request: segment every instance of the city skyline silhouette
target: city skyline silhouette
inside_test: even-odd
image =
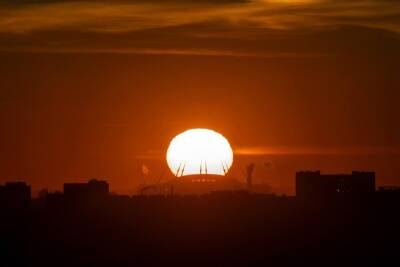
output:
[[[396,266],[398,242],[400,238],[400,216],[397,211],[400,203],[400,0],[91,0],[0,0],[0,267],[71,266],[204,266]]]
[[[2,261],[9,266],[90,266],[157,266],[161,264],[179,266],[193,265],[198,266],[240,266],[244,265],[263,266],[270,264],[284,266],[319,266],[329,258],[328,266],[381,265],[392,264],[396,259],[396,245],[400,232],[398,225],[400,217],[395,211],[400,201],[400,187],[380,187],[375,191],[375,173],[355,171],[350,174],[322,174],[318,171],[296,172],[296,196],[279,195],[253,192],[251,182],[245,190],[221,190],[198,194],[177,194],[173,188],[167,192],[156,192],[150,195],[142,194],[129,196],[110,193],[108,182],[94,179],[84,183],[65,183],[63,192],[45,192],[31,200],[29,186],[24,183],[10,182],[0,187],[0,211],[5,219],[0,222]],[[216,177],[210,174],[182,176],[176,179],[196,177]],[[198,181],[191,181],[198,186]]]

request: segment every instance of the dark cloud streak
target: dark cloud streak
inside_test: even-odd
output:
[[[183,0],[119,0],[115,1],[109,0],[88,0],[84,1],[80,0],[21,0],[17,1],[9,0],[0,0],[0,5],[14,6],[29,5],[53,4],[56,3],[71,3],[75,2],[77,3],[81,2],[90,3],[90,2],[95,3],[104,3],[108,4],[123,3],[129,3],[133,4],[137,3],[154,4],[172,4],[176,3],[195,4],[195,5],[202,4],[218,4],[241,3],[248,3],[252,0],[189,0],[191,1]]]
[[[302,56],[379,53],[398,55],[398,49],[393,49],[399,44],[400,20],[400,11],[398,1],[312,1],[288,3],[253,1],[246,4],[241,4],[248,1],[205,1],[209,3],[239,3],[225,7],[189,6],[203,1],[151,1],[134,0],[117,2],[101,1],[23,1],[18,3],[36,3],[35,7],[28,5],[20,8],[0,8],[2,15],[0,19],[0,50],[12,52],[24,51],[35,52],[74,52],[167,53],[227,55],[267,56],[292,55]]]

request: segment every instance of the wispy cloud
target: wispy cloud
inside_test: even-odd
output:
[[[230,46],[240,45],[240,41],[255,42],[263,42],[278,38],[277,32],[280,32],[283,37],[301,35],[310,31],[322,31],[339,27],[344,25],[348,26],[380,29],[400,34],[400,1],[363,0],[351,1],[310,0],[306,1],[286,0],[255,0],[251,1],[233,0],[185,1],[154,1],[132,0],[115,2],[107,1],[23,1],[18,3],[7,1],[0,2],[0,40],[9,45],[2,45],[1,50],[31,49],[61,51],[85,51],[85,48],[101,51],[129,51],[145,53],[154,51],[168,53],[175,51],[192,51],[197,54],[201,51],[213,51],[205,53],[230,55],[251,54],[251,47],[245,51],[230,50]],[[101,39],[108,47],[99,48],[97,39]],[[230,44],[221,45],[221,40],[232,41]],[[11,38],[18,46],[7,43]],[[61,37],[56,34],[69,35],[70,38]],[[120,38],[119,42],[112,38]],[[289,51],[281,51],[283,55]],[[247,44],[241,44],[243,48]]]
[[[244,147],[238,148],[234,151],[236,155],[251,156],[283,155],[300,155],[316,155],[320,156],[327,155],[400,155],[400,149],[393,147],[273,147],[257,146],[255,147]]]
[[[238,147],[234,149],[234,155],[237,156],[366,156],[381,155],[400,156],[400,148],[396,147],[371,146],[347,147],[307,147],[285,146],[248,146],[244,147]],[[144,153],[135,156],[135,159],[146,160],[163,160],[165,157],[165,151],[161,150],[149,150]]]

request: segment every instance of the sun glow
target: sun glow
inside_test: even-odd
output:
[[[233,152],[229,143],[225,137],[214,131],[207,129],[190,129],[176,136],[170,143],[167,153],[167,162],[169,167],[173,173],[177,177],[196,174],[209,174],[224,175],[227,173],[233,162]]]

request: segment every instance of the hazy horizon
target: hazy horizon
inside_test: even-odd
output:
[[[141,165],[148,164],[153,174],[161,173],[166,166],[164,158],[170,140],[179,133],[192,128],[210,128],[223,134],[230,142],[235,152],[234,162],[230,175],[243,179],[242,170],[250,162],[256,162],[255,181],[268,183],[280,193],[293,193],[294,172],[303,169],[319,169],[324,172],[349,172],[354,169],[377,171],[377,185],[400,185],[400,164],[399,83],[398,67],[400,62],[400,2],[371,0],[343,1],[266,1],[262,0],[152,1],[129,0],[119,1],[0,1],[0,182],[19,179],[29,182],[35,190],[44,187],[60,189],[64,181],[85,181],[91,178],[107,178],[113,191],[128,193],[141,181]],[[267,169],[263,162],[271,162]]]

